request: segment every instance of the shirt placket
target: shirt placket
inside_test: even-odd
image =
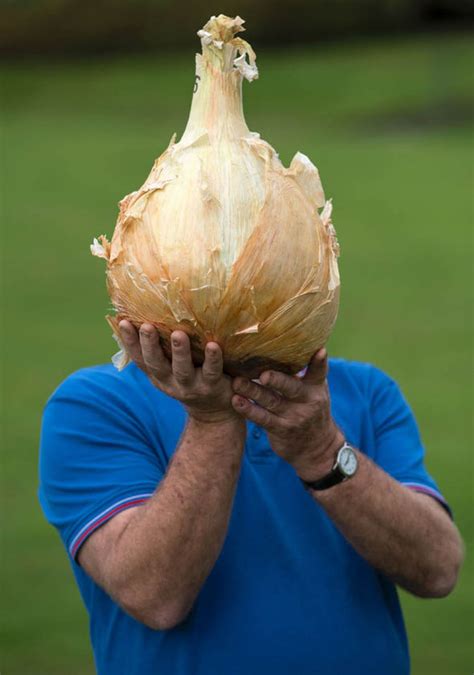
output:
[[[249,423],[247,431],[246,452],[248,457],[251,462],[259,463],[270,462],[274,454],[271,449],[266,434],[262,428],[252,423]]]

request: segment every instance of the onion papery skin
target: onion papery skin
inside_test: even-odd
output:
[[[243,28],[241,18],[213,17],[200,32],[204,53],[196,55],[196,81],[188,124],[179,143],[172,139],[167,149],[156,161],[143,186],[120,201],[120,211],[111,243],[102,235],[91,247],[94,254],[107,260],[107,287],[116,315],[106,317],[119,340],[118,322],[125,317],[137,327],[146,322],[156,326],[165,352],[170,357],[170,335],[176,329],[184,330],[190,338],[193,358],[197,366],[203,362],[205,343],[214,340],[223,349],[225,373],[256,378],[267,368],[295,374],[306,365],[314,352],[326,343],[337,317],[340,283],[337,261],[339,249],[331,219],[332,202],[326,201],[317,169],[306,156],[298,152],[286,169],[273,148],[247,127],[242,110],[242,78],[253,79],[257,76],[253,49],[235,34]],[[120,368],[128,362],[125,353],[116,362]]]

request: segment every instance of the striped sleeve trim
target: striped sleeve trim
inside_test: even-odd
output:
[[[70,543],[69,550],[70,555],[74,559],[80,547],[88,537],[99,527],[112,517],[120,512],[143,503],[151,497],[153,493],[146,493],[125,498],[116,502],[96,516],[83,526]]]
[[[405,486],[418,492],[426,494],[434,498],[442,504],[450,515],[452,516],[452,513],[448,503],[447,502],[440,492],[433,488],[421,483],[413,482],[402,482]]]

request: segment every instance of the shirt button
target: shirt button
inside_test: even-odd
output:
[[[262,433],[260,429],[256,428],[254,428],[252,432],[252,434],[255,439],[259,439],[261,437]]]

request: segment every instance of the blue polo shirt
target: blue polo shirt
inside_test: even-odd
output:
[[[68,553],[77,584],[90,617],[90,633],[98,675],[345,675],[406,675],[409,671],[408,646],[400,607],[395,586],[360,557],[313,498],[303,488],[292,468],[272,452],[263,430],[249,423],[244,457],[227,535],[220,555],[186,621],[170,631],[153,631],[127,615],[79,566],[76,558],[79,548],[94,531],[120,511],[143,504],[154,493],[178,444],[187,417],[181,404],[161,393],[133,363],[120,373],[111,364],[83,369],[66,379],[48,401],[43,418],[40,460],[40,503],[49,522],[57,528]],[[333,416],[350,443],[361,450],[396,480],[445,502],[423,464],[424,452],[414,418],[396,383],[373,366],[332,358],[328,376]]]

